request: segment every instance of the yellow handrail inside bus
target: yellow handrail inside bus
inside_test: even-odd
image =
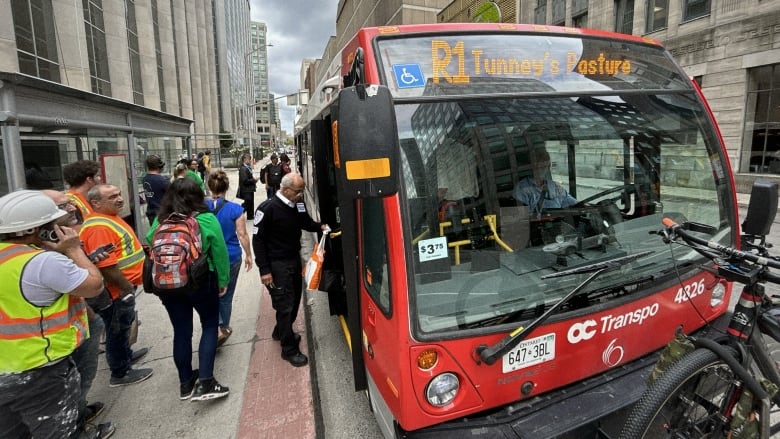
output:
[[[444,236],[444,229],[453,225],[452,221],[445,221],[439,223],[439,236]],[[471,222],[471,218],[462,218],[461,220],[461,224],[467,224]]]
[[[426,229],[416,237],[413,239],[412,244],[415,245],[421,240],[427,237],[430,233],[430,229]]]
[[[491,232],[489,239],[493,240],[501,247],[508,252],[513,252],[513,249],[502,240],[497,233],[496,220],[497,218],[495,214],[490,214],[483,217],[487,224]],[[448,248],[455,248],[455,265],[460,265],[460,246],[469,244],[472,242],[468,240],[461,240],[448,243]],[[452,221],[439,222],[439,236],[444,236],[444,229],[453,225]],[[415,243],[427,235],[428,231],[425,231],[412,242]],[[471,218],[461,218],[461,224],[467,224],[471,223]]]
[[[504,249],[509,252],[513,252],[513,249],[501,240],[497,232],[496,221],[496,214],[486,215],[485,214],[484,218],[488,225],[492,233],[492,238]]]
[[[471,244],[471,240],[463,240],[459,241],[455,241],[448,243],[448,247],[453,248],[455,248],[455,265],[460,265],[460,246],[465,245]]]

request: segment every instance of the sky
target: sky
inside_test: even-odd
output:
[[[301,61],[305,58],[317,59],[321,57],[326,44],[330,36],[336,33],[336,16],[338,0],[250,0],[251,20],[265,22],[267,26],[267,43],[274,46],[267,48],[269,77],[269,91],[278,97],[296,92],[300,86],[300,77]],[[286,106],[286,99],[278,99],[277,102],[282,129],[292,136],[295,108]]]

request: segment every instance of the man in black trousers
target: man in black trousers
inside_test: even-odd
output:
[[[301,230],[312,232],[328,230],[328,225],[313,221],[309,215],[303,202],[305,184],[299,173],[289,173],[282,178],[279,191],[272,197],[262,203],[255,211],[253,243],[256,264],[259,268],[262,283],[268,288],[276,315],[276,325],[272,334],[272,338],[280,341],[282,349],[281,357],[297,368],[308,364],[308,358],[301,352],[299,347],[300,337],[293,332],[292,326],[297,316],[302,295],[303,284],[300,251]]]
[[[252,220],[254,217],[254,194],[256,190],[257,179],[253,177],[253,172],[251,162],[251,156],[246,153],[241,156],[242,165],[239,169],[239,185],[236,196],[244,200],[243,205],[248,220]]]

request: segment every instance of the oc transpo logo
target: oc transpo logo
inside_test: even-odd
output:
[[[580,341],[587,340],[591,339],[596,333],[595,328],[598,326],[595,320],[590,319],[580,323],[576,323],[571,326],[568,331],[567,336],[568,341],[573,344],[579,343]]]
[[[602,354],[602,361],[607,367],[611,367],[615,366],[621,362],[623,358],[624,352],[624,348],[620,345],[616,345],[617,339],[613,339],[610,343],[605,349]]]
[[[598,319],[590,319],[572,324],[567,333],[567,340],[572,344],[576,344],[580,342],[592,339],[597,333],[604,334],[620,329],[636,325],[640,326],[647,320],[654,317],[658,314],[659,308],[658,303],[655,303],[618,315],[609,314],[602,316]],[[609,367],[619,364],[623,357],[624,351],[623,347],[617,344],[617,339],[613,339],[604,351],[602,355],[602,359],[605,365]]]

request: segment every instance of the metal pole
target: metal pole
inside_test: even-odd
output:
[[[0,81],[0,134],[2,137],[2,144],[5,161],[5,167],[7,178],[7,183],[9,192],[26,187],[25,173],[21,143],[19,132],[19,125],[16,115],[17,111],[15,97],[15,89],[12,83],[4,81]]]

